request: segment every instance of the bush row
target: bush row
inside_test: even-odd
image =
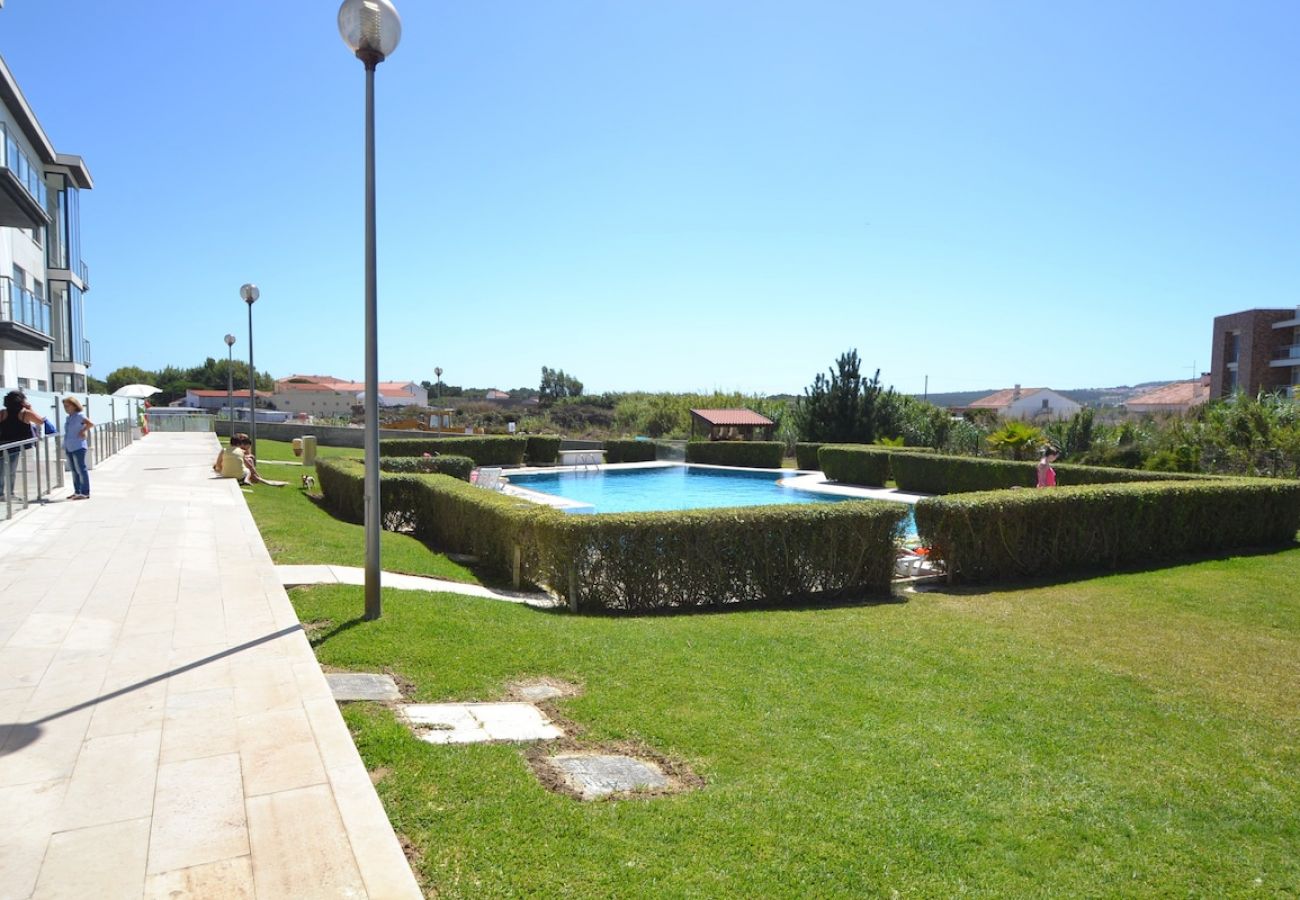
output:
[[[405,474],[445,474],[468,482],[474,467],[474,460],[466,456],[441,455],[432,457],[381,457],[380,469],[385,472]]]
[[[385,439],[380,441],[380,457],[419,457],[426,453],[438,455],[458,455],[470,457],[477,466],[522,465],[527,442],[524,436],[468,436],[447,438],[411,438]]]
[[[1300,527],[1300,482],[1247,479],[1217,479],[1190,482],[1134,483],[1065,487],[1048,490],[981,492],[923,499],[916,504],[915,517],[919,533],[955,581],[974,581],[1045,576],[1163,562],[1196,555],[1238,549],[1284,546],[1293,542]]]
[[[604,441],[605,457],[605,463],[623,463],[652,461],[656,459],[656,447],[652,442],[629,439],[618,439]]]
[[[445,550],[475,554],[491,568],[510,574],[518,548],[522,578],[547,586],[583,609],[632,610],[803,600],[824,601],[888,590],[895,556],[894,540],[907,511],[904,505],[866,501],[668,512],[574,516],[442,476],[384,475],[381,493],[386,527],[404,527]],[[328,459],[318,463],[318,477],[328,507],[344,518],[359,522],[362,515],[362,466],[352,459]]]
[[[890,451],[881,448],[858,445],[828,445],[821,445],[818,455],[818,466],[830,480],[844,483],[880,487],[884,486],[890,475]]]
[[[1015,487],[1034,487],[1037,482],[1037,462],[1017,461],[932,454],[894,453],[889,461],[891,474],[899,489],[915,493],[944,494],[991,490]],[[1204,479],[1208,477],[1178,473],[1162,473],[1056,463],[1054,467],[1059,486]]]
[[[781,468],[784,451],[784,446],[781,442],[761,441],[694,441],[686,444],[686,461],[691,463],[752,468]]]
[[[531,435],[526,438],[525,458],[528,463],[535,465],[550,465],[556,463],[562,439],[557,435]]]
[[[823,445],[819,443],[807,442],[798,442],[795,446],[796,467],[801,470],[818,471],[820,467],[818,452]]]

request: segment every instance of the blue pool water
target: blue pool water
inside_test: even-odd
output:
[[[509,475],[510,484],[588,504],[597,512],[636,512],[799,503],[824,503],[853,499],[783,487],[776,481],[793,473],[754,472],[674,466],[659,468]],[[907,531],[914,531],[909,518],[904,526]]]

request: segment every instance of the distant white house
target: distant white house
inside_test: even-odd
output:
[[[1071,417],[1082,409],[1082,405],[1066,396],[1048,388],[1023,388],[1016,384],[1013,388],[996,392],[957,409],[953,412],[992,411],[1002,418],[1010,419],[1037,420],[1066,419]]]
[[[324,375],[294,375],[277,381],[273,401],[278,408],[320,417],[349,417],[354,407],[364,405],[365,383],[347,381]],[[428,391],[416,382],[380,382],[378,386],[378,400],[381,407],[428,406]]]
[[[212,390],[188,389],[184,397],[172,402],[169,406],[210,410],[220,410],[227,407],[228,397],[230,407],[247,409],[249,402],[249,394],[247,386],[242,389],[235,387],[229,396],[225,390]],[[272,399],[272,395],[263,391],[256,391],[257,400],[265,401]]]

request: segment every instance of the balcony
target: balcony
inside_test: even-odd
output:
[[[51,313],[49,303],[14,282],[9,278],[0,277],[0,349],[44,351],[53,344],[50,323]]]
[[[1300,366],[1300,344],[1296,344],[1280,347],[1274,349],[1270,363],[1270,367],[1289,367]]]
[[[47,260],[47,279],[51,281],[68,281],[84,292],[90,290],[88,265],[83,261],[79,261],[72,267],[65,267],[65,260]]]
[[[82,358],[81,363],[88,368],[92,365],[91,346],[91,341],[83,339]]]
[[[0,227],[41,228],[50,224],[50,218],[45,210],[46,200],[46,191],[41,168],[33,164],[0,122]]]

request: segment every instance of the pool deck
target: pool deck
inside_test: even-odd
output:
[[[0,898],[275,897],[421,897],[414,877],[236,482],[213,477],[210,467],[219,445],[211,433],[155,433],[105,461],[91,472],[92,499],[75,502],[59,499],[30,509],[0,527]]]

